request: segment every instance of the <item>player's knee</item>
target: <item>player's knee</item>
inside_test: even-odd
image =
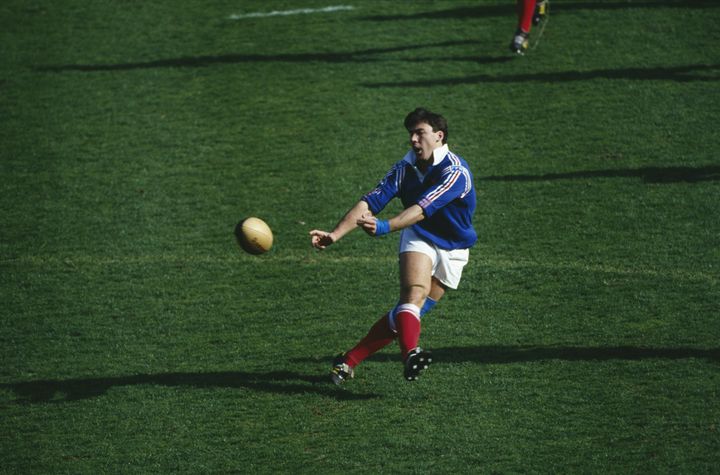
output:
[[[401,299],[402,303],[411,303],[421,308],[429,293],[429,289],[425,286],[421,285],[410,285],[403,288]]]

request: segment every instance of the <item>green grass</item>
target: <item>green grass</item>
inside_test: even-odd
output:
[[[7,0],[0,7],[0,296],[0,473],[518,473],[712,473],[720,463],[720,345],[720,172],[717,112],[720,108],[720,4],[707,0],[553,0],[551,18],[538,47],[522,59],[505,54],[515,23],[512,1],[356,1],[352,11],[229,21],[230,14],[329,6],[321,1],[108,2]],[[403,382],[397,349],[392,346],[365,362],[345,389],[326,383],[331,356],[351,346],[397,298],[396,235],[374,241],[357,232],[321,254],[309,248],[308,230],[329,227],[406,152],[403,115],[421,104],[449,118],[451,148],[471,162],[480,196],[476,224],[480,237],[460,285],[424,320],[423,345],[434,350],[437,363],[416,385]],[[231,231],[247,215],[261,216],[272,226],[277,244],[269,254],[255,258],[238,250]]]

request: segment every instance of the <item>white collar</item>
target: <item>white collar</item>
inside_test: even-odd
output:
[[[448,153],[449,149],[447,144],[443,144],[442,146],[437,148],[433,150],[433,166],[438,165],[445,157]],[[412,165],[415,165],[417,161],[417,158],[414,151],[411,150],[405,155],[404,160]]]

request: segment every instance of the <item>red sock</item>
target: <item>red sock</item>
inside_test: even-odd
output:
[[[405,359],[409,351],[417,347],[421,330],[419,314],[407,309],[403,309],[396,314],[396,323],[398,331],[398,337],[403,359]]]
[[[536,4],[536,0],[517,0],[518,12],[518,28],[524,32],[529,34],[531,27]]]
[[[388,315],[386,314],[377,321],[371,328],[366,336],[353,348],[346,353],[345,360],[348,365],[353,368],[369,356],[383,348],[392,342],[395,338],[395,333],[390,329],[388,321]]]

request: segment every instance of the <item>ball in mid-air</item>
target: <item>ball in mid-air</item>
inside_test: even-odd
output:
[[[273,235],[269,226],[261,219],[254,217],[249,217],[240,221],[235,228],[235,235],[238,243],[243,250],[254,255],[262,254],[270,250],[273,243]]]

